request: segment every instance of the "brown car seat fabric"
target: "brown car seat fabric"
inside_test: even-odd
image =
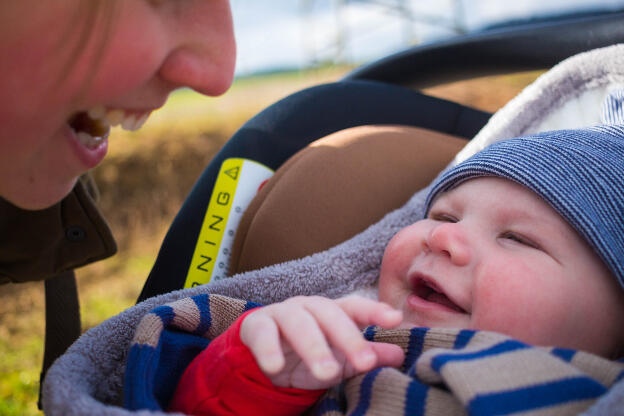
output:
[[[389,212],[401,206],[418,190],[428,185],[466,143],[464,139],[420,128],[401,126],[359,126],[337,132],[314,142],[294,155],[281,166],[253,200],[243,216],[236,233],[230,262],[229,275],[259,268],[312,254],[329,248],[352,237],[380,219]]]

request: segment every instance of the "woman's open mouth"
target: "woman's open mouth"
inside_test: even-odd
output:
[[[74,131],[79,142],[91,149],[98,147],[108,136],[110,131],[110,126],[104,123],[99,120],[90,118],[86,112],[79,112],[70,118],[69,123],[70,126]]]
[[[438,305],[445,309],[456,312],[463,313],[468,313],[464,309],[451,300],[435,283],[423,277],[416,277],[412,282],[412,296],[410,294],[411,302],[419,305],[428,306]]]
[[[117,109],[106,109],[102,106],[97,106],[87,111],[81,111],[76,113],[69,119],[68,124],[74,131],[79,142],[90,149],[95,149],[107,139],[111,127],[119,125],[126,130],[136,130],[142,126],[148,118],[150,111],[136,112]]]

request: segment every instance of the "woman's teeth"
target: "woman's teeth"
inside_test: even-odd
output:
[[[119,109],[107,109],[102,106],[97,106],[87,111],[89,117],[111,127],[120,126],[125,130],[133,131],[139,129],[145,122],[149,116],[149,112],[143,113],[132,113]]]
[[[111,127],[120,126],[125,130],[133,131],[139,129],[145,122],[149,116],[149,112],[139,114],[135,113],[129,113],[124,110],[116,109],[106,109],[102,106],[97,106],[87,111],[88,116],[93,119],[101,122]]]
[[[143,113],[131,113],[118,109],[107,109],[102,106],[97,106],[85,112],[78,113],[71,118],[69,124],[74,130],[79,141],[84,145],[90,148],[96,148],[103,140],[107,138],[111,127],[119,126],[123,129],[133,131],[139,129],[145,122],[149,116],[149,112]]]
[[[92,149],[98,147],[101,142],[107,137],[101,136],[94,136],[82,131],[78,131],[80,132],[76,132],[76,136],[79,142],[85,146]]]

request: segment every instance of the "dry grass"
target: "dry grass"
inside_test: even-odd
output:
[[[311,85],[338,79],[345,69],[337,69],[266,77],[238,81],[225,96],[218,98],[204,98],[185,90],[173,96],[165,107],[154,115],[144,128],[135,133],[115,132],[107,160],[94,171],[101,191],[101,206],[120,244],[120,253],[112,258],[77,270],[83,326],[87,329],[133,305],[152,264],[165,231],[197,177],[216,152],[242,123],[263,108],[290,93]],[[38,283],[2,287],[0,296],[0,415],[37,415],[36,402],[44,326],[43,284]],[[535,78],[538,72],[508,76],[485,78],[427,89],[428,93],[494,112]]]

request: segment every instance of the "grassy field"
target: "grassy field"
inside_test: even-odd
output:
[[[114,131],[111,135],[109,156],[94,172],[101,191],[101,206],[119,243],[119,253],[112,258],[77,270],[83,328],[87,329],[133,305],[155,258],[160,243],[169,224],[195,180],[215,153],[240,125],[263,108],[294,91],[316,84],[339,79],[346,69],[338,68],[257,77],[237,80],[229,92],[220,98],[206,98],[189,91],[176,91],[164,108],[155,113],[141,130],[133,133]],[[40,415],[36,407],[44,330],[44,304],[42,283],[3,286],[0,290],[0,415]],[[500,77],[485,78],[432,88],[425,92],[491,111],[498,109],[539,74],[533,72]]]

